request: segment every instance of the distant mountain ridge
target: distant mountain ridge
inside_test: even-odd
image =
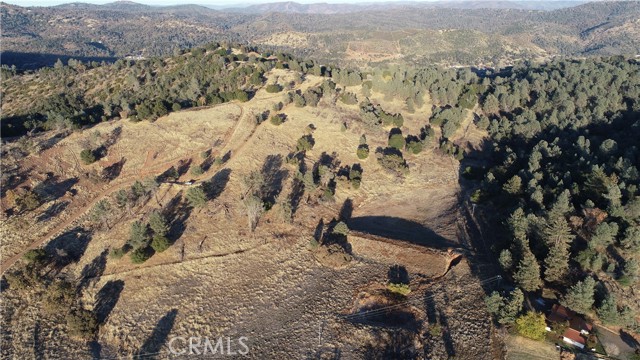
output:
[[[496,1],[435,1],[431,2],[421,1],[405,1],[389,2],[367,3],[316,3],[278,2],[252,5],[245,7],[228,8],[227,11],[235,11],[245,13],[267,13],[271,12],[290,13],[323,14],[335,14],[409,7],[417,8],[466,9],[509,9],[532,10],[552,10],[576,6],[586,3],[588,1],[575,0],[561,1],[505,1],[498,0]]]
[[[195,47],[214,41],[229,41],[258,45],[264,50],[287,51],[326,62],[362,64],[381,62],[439,63],[445,65],[474,65],[508,63],[521,59],[542,59],[554,56],[579,56],[624,54],[635,55],[640,53],[640,1],[605,1],[586,3],[575,1],[526,2],[497,0],[485,2],[474,1],[408,2],[353,4],[304,4],[289,2],[254,5],[244,8],[217,10],[198,5],[150,6],[127,1],[122,1],[101,5],[74,3],[50,7],[23,7],[1,3],[3,53],[12,55],[3,57],[3,64],[21,66],[27,64],[20,57],[29,58],[32,67],[39,64],[32,59],[76,58],[87,59],[121,57],[130,54],[138,54],[148,57],[168,55],[185,48]],[[548,6],[573,6],[550,10],[537,9],[539,3]]]

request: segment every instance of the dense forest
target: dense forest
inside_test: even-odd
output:
[[[637,62],[619,57],[599,60],[563,60],[535,66],[524,64],[515,67],[503,76],[495,77],[482,100],[483,111],[490,119],[488,130],[491,137],[486,149],[492,159],[474,199],[493,211],[498,210],[504,220],[504,236],[497,237],[491,247],[499,256],[501,266],[524,291],[537,291],[543,287],[559,290],[560,302],[579,313],[590,315],[594,309],[602,322],[639,328],[635,319],[638,304],[623,295],[639,276],[638,258],[640,247],[640,184],[638,139],[640,135],[640,69]]]

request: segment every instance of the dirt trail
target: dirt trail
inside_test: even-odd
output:
[[[44,235],[27,246],[20,252],[2,261],[0,265],[0,274],[2,274],[14,264],[28,251],[36,248],[63,231],[93,208],[97,202],[106,196],[114,192],[123,188],[128,187],[136,181],[142,180],[147,176],[155,174],[166,170],[181,160],[187,159],[197,155],[210,147],[195,150],[184,156],[173,158],[151,166],[144,171],[137,171],[120,179],[116,183],[97,193],[88,204],[72,213],[67,220],[53,228]],[[237,128],[242,124],[242,119],[245,111],[241,105],[235,104],[240,110],[240,114],[237,122],[232,131],[227,132],[223,140],[223,146],[224,148],[236,132]],[[229,105],[229,103],[225,103],[218,106]]]

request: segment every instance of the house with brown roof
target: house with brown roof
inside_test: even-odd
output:
[[[583,349],[586,344],[586,337],[592,330],[593,326],[584,320],[585,319],[576,313],[563,306],[558,304],[554,304],[551,311],[547,316],[547,321],[552,324],[563,324],[567,326],[562,335],[563,341],[567,343]]]

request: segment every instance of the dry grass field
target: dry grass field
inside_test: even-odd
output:
[[[32,140],[38,149],[17,164],[26,173],[23,186],[42,186],[60,194],[34,211],[2,219],[2,270],[21,266],[20,256],[29,248],[43,247],[78,252],[76,260],[66,265],[59,275],[80,281],[79,295],[85,308],[102,315],[98,338],[88,344],[70,337],[57,316],[44,313],[34,294],[27,302],[10,289],[3,291],[1,327],[7,330],[0,341],[3,358],[108,358],[152,354],[147,357],[168,358],[166,342],[173,336],[234,337],[247,336],[251,359],[308,358],[326,359],[387,358],[471,359],[488,358],[500,347],[482,302],[483,288],[466,259],[454,263],[449,272],[450,249],[463,250],[459,238],[466,236],[458,204],[458,166],[454,158],[438,154],[434,146],[416,155],[405,155],[411,172],[402,177],[388,173],[375,159],[374,149],[386,146],[388,129],[365,127],[358,119],[357,107],[322,99],[318,107],[285,106],[286,121],[281,125],[255,122],[255,115],[271,109],[284,96],[261,90],[249,101],[173,113],[156,121],[135,123],[125,120],[103,123],[57,140],[46,134]],[[291,195],[295,168],[284,160],[311,123],[316,146],[305,154],[310,165],[329,153],[342,165],[360,164],[363,170],[362,185],[357,191],[346,182],[338,182],[334,201],[316,204],[303,199],[291,222],[284,219],[279,201]],[[219,194],[202,208],[179,207],[176,216],[181,222],[169,231],[176,239],[172,246],[141,264],[133,264],[127,255],[119,260],[106,255],[127,242],[132,221],[146,220],[151,212],[184,203],[189,186],[181,183],[193,179],[197,184],[209,181],[220,186]],[[96,227],[89,214],[97,201],[146,178],[159,175],[170,167],[188,167],[202,162],[202,151],[225,160],[211,165],[202,175],[183,174],[178,183],[163,182],[148,201],[111,219],[109,229]],[[267,163],[278,176],[276,204],[262,216],[254,233],[248,229],[246,212],[242,200],[244,180],[251,171],[264,169]],[[347,237],[353,260],[342,267],[328,267],[318,260],[312,242],[319,223],[326,224],[343,217],[353,232]],[[117,135],[104,158],[91,165],[81,165],[77,156],[87,143],[100,142],[116,131]],[[411,291],[406,297],[392,295],[385,289],[393,266],[405,268]],[[405,114],[404,134],[414,133],[429,120],[429,104],[412,114]],[[120,162],[119,174],[109,181],[98,181],[91,175]],[[366,134],[372,156],[362,161],[356,157],[360,135]],[[272,70],[268,82],[288,83],[294,75],[284,70]],[[463,143],[467,136],[480,136],[470,120],[456,140]],[[295,88],[303,90],[322,82],[322,78],[309,76]],[[403,111],[401,103],[385,103],[382,97],[372,96],[390,111]],[[10,207],[10,199],[2,198],[3,209]],[[80,229],[90,229],[88,236],[80,236]],[[26,146],[16,141],[5,146]],[[375,310],[392,305],[391,311]]]

